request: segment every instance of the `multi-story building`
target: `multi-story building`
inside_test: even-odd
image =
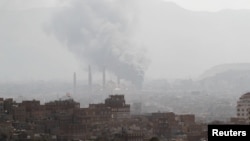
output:
[[[51,102],[45,103],[45,109],[48,114],[53,113],[70,113],[68,112],[72,113],[73,112],[73,108],[74,109],[80,108],[80,103],[76,102],[71,98],[70,97],[67,99],[63,100],[59,100]]]
[[[122,131],[118,133],[115,134],[114,140],[130,141],[144,141],[144,137],[145,137],[144,133],[140,131],[135,131],[129,130],[122,128]]]
[[[153,128],[153,133],[158,136],[164,136],[166,138],[170,139],[174,133],[181,129],[179,127],[177,122],[175,113],[171,112],[167,112],[161,113],[162,112],[158,112],[156,113],[152,113],[151,117],[150,118],[153,123],[154,127]]]
[[[237,102],[237,116],[239,119],[243,119],[247,121],[246,122],[250,123],[250,92],[243,94],[239,99]]]
[[[105,105],[111,108],[112,113],[112,117],[115,118],[128,118],[130,115],[130,105],[125,103],[124,95],[110,95],[110,97],[105,100]]]
[[[0,113],[4,113],[4,99],[2,98],[0,98]]]
[[[4,109],[6,113],[11,114],[13,109],[13,106],[15,103],[12,98],[8,98],[4,100]]]
[[[190,141],[199,140],[206,137],[206,126],[202,124],[197,124],[195,121],[195,115],[190,114],[178,115],[172,112],[165,112],[163,113],[159,112],[150,114],[130,115],[130,105],[125,103],[124,95],[110,95],[105,101],[105,103],[93,104],[89,104],[89,106],[85,108],[80,108],[80,104],[71,98],[63,100],[52,101],[41,105],[39,101],[35,100],[27,101],[22,101],[22,103],[16,103],[10,99],[5,100],[0,98],[0,109],[5,112],[0,113],[0,117],[4,117],[10,116],[10,118],[0,118],[0,127],[9,127],[13,134],[13,139],[20,140],[29,139],[27,140],[36,139],[39,137],[49,138],[60,141],[75,140],[93,140],[97,139],[104,140],[115,140],[138,141],[147,141],[151,139],[151,137],[160,137],[160,140]]]
[[[26,121],[27,116],[26,112],[25,107],[21,106],[19,107],[15,107],[13,110],[13,119],[16,121],[22,121],[22,122]]]

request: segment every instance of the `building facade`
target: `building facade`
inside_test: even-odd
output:
[[[250,92],[243,94],[239,99],[237,102],[237,116],[239,119],[243,119],[249,123],[250,123]]]
[[[105,101],[105,105],[111,108],[112,113],[112,117],[115,118],[128,118],[130,115],[130,105],[128,104],[126,104],[125,100],[124,95],[110,95]]]

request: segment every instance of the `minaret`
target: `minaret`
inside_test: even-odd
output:
[[[75,97],[76,93],[76,72],[74,72],[73,79],[73,94]]]
[[[105,67],[103,67],[103,90],[105,90],[106,86],[105,87],[106,83],[106,80]]]
[[[88,76],[89,90],[91,93],[92,89],[92,77],[91,66],[89,64],[89,71]]]
[[[120,88],[120,78],[121,77],[117,76],[117,88]]]

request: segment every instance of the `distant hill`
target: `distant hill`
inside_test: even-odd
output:
[[[155,47],[149,51],[157,57],[152,58],[152,64],[155,68],[159,67],[161,71],[159,74],[168,76],[170,73],[172,76],[176,74],[184,78],[185,76],[198,74],[206,68],[216,63],[224,63],[226,59],[227,61],[242,62],[249,58],[249,54],[250,18],[250,10],[223,10],[216,12],[194,11],[187,10],[175,4],[175,3],[159,1],[153,1],[150,5],[146,5],[145,14],[140,17],[141,22],[143,22],[140,34],[145,45]]]
[[[215,91],[228,91],[237,93],[241,93],[245,92],[250,91],[250,63],[237,63],[235,64],[225,64],[216,66],[208,70],[201,76],[199,81],[202,86],[207,89]]]
[[[236,73],[239,72],[237,73],[243,72],[250,71],[250,63],[234,63],[230,64],[224,64],[215,66],[208,70],[203,73],[199,78],[200,79],[204,79],[206,78],[215,76],[219,74],[231,72],[232,74],[232,72]]]

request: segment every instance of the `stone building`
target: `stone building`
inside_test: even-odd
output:
[[[243,119],[244,120],[248,123],[250,123],[250,92],[243,94],[239,99],[237,102],[237,116],[239,119]]]
[[[12,113],[13,105],[14,103],[15,105],[15,103],[12,98],[8,98],[4,100],[4,109],[6,113],[11,114]]]
[[[118,119],[121,118],[126,118],[130,117],[130,105],[128,104],[126,104],[125,100],[124,95],[110,95],[109,98],[105,99],[105,105],[111,108],[112,114],[112,118]]]

